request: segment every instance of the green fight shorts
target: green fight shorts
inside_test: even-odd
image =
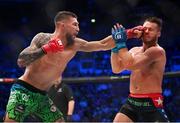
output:
[[[26,121],[26,119],[30,116],[34,116],[38,119],[35,119],[35,121],[44,122],[54,122],[58,120],[58,119],[62,119],[63,121],[63,115],[53,103],[52,101],[47,95],[45,91],[42,91],[36,88],[21,80],[18,80],[17,82],[13,84],[10,95],[9,100],[7,105],[6,110],[10,119],[20,122]]]

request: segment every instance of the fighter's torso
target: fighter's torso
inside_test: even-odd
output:
[[[64,51],[55,53],[49,53],[43,56],[42,58],[38,59],[32,63],[28,66],[26,68],[24,75],[19,78],[38,88],[42,90],[46,90],[53,85],[53,81],[57,80],[62,74],[64,70],[67,65],[68,62],[73,58],[76,53],[78,48],[78,44],[75,43],[73,46],[67,47],[64,48]]]
[[[162,92],[161,87],[163,74],[164,72],[164,68],[166,60],[165,57],[163,57],[156,61],[155,61],[148,65],[142,65],[141,69],[137,69],[132,71],[130,78],[130,92],[133,93],[137,93],[135,94],[141,93],[139,94],[148,93],[160,93]],[[139,47],[139,51],[138,49],[134,51],[133,50],[133,55],[141,55],[143,53],[141,49],[143,47]]]

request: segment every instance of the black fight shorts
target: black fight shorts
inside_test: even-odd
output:
[[[129,117],[132,121],[137,122],[169,122],[168,118],[163,108],[163,99],[162,95],[158,93],[159,94],[130,94],[128,98],[126,103],[122,106],[119,112],[124,114]]]

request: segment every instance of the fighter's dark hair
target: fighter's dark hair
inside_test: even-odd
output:
[[[54,19],[54,23],[58,23],[56,22],[64,20],[69,19],[69,17],[72,17],[77,18],[77,15],[75,13],[68,11],[59,11],[56,15]]]
[[[154,17],[149,17],[145,19],[145,23],[147,20],[149,22],[156,23],[161,31],[163,22],[161,18],[156,17],[152,16]]]

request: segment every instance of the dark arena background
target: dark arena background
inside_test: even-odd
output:
[[[19,77],[23,74],[24,69],[18,67],[16,62],[19,53],[30,44],[32,37],[39,32],[54,32],[54,26],[53,19],[56,13],[61,10],[66,10],[71,11],[77,14],[80,28],[79,37],[89,40],[99,40],[111,34],[111,29],[112,25],[118,22],[123,24],[125,28],[130,28],[141,24],[143,18],[150,16],[157,16],[162,18],[164,22],[163,25],[162,35],[159,40],[159,44],[166,50],[167,60],[163,83],[163,90],[165,109],[170,121],[175,122],[180,122],[180,44],[180,0],[101,0],[0,0],[0,79],[0,121],[3,121],[3,117],[5,113],[7,101],[9,96],[9,91],[14,79]],[[63,81],[67,82],[72,87],[75,98],[75,108],[73,116],[73,120],[77,122],[111,122],[122,105],[125,102],[129,92],[129,87],[128,76],[131,71],[125,71],[119,74],[113,74],[110,65],[110,55],[111,51],[103,51],[99,52],[85,53],[80,52],[70,61],[63,75]],[[128,43],[128,48],[135,46],[141,45],[138,40],[132,39],[131,43]]]

